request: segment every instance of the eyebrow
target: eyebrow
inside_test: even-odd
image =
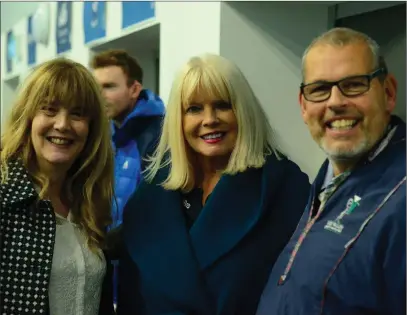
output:
[[[112,82],[104,82],[106,83],[102,83],[103,88],[104,87],[108,87],[118,85],[116,83]]]

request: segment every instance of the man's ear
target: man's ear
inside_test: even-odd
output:
[[[383,84],[384,85],[385,99],[386,108],[389,113],[392,113],[396,105],[397,95],[397,88],[398,84],[396,79],[393,74],[388,74]]]
[[[139,95],[143,88],[141,83],[139,81],[135,80],[134,81],[131,85],[129,89],[130,89],[130,94],[131,98],[137,99],[139,96]]]

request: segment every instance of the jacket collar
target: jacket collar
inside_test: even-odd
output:
[[[6,183],[0,185],[0,194],[1,198],[2,206],[9,206],[18,203],[25,202],[29,200],[38,198],[38,195],[26,169],[20,159],[16,159],[8,163],[8,179]]]
[[[165,112],[165,107],[163,101],[156,95],[151,91],[147,89],[143,89],[140,94],[137,100],[133,109],[127,116],[123,121],[120,127],[116,127],[114,122],[111,120],[111,128],[113,135],[121,130],[126,129],[130,123],[137,124],[139,118],[154,117],[159,116],[164,116]]]

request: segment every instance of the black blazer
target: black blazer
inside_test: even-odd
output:
[[[306,205],[310,186],[307,176],[293,162],[285,159],[278,161],[273,154],[261,169],[251,169],[233,176],[222,176],[198,218],[189,231],[186,226],[182,206],[182,199],[180,191],[168,191],[157,185],[167,176],[165,171],[160,172],[153,183],[142,183],[127,205],[124,211],[123,236],[126,252],[120,262],[118,314],[157,315],[248,315],[255,314],[259,299],[274,263],[295,229]]]
[[[9,179],[7,183],[0,185],[1,214],[0,219],[0,274],[1,278],[0,285],[0,314],[9,314],[49,314],[48,288],[53,256],[56,227],[55,215],[50,202],[43,200],[38,201],[38,196],[33,185],[30,180],[27,172],[20,161],[16,161],[9,164]],[[111,288],[111,266],[107,262],[107,270],[103,286],[99,315],[113,315],[113,304]],[[110,258],[106,257],[106,262]]]

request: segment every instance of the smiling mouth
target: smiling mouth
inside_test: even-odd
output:
[[[222,138],[225,134],[224,132],[217,132],[219,133],[215,133],[207,134],[203,136],[201,136],[202,139],[207,140],[214,139],[218,139]]]
[[[73,143],[73,140],[68,139],[64,138],[56,137],[46,137],[47,140],[53,144],[63,146],[69,145]]]
[[[337,131],[345,130],[349,130],[355,127],[360,121],[359,119],[339,119],[341,120],[336,120],[329,122],[328,122],[325,124],[329,129]]]
[[[211,143],[220,142],[218,141],[222,140],[226,133],[224,132],[216,132],[218,133],[213,133],[207,134],[200,137],[206,142]]]

